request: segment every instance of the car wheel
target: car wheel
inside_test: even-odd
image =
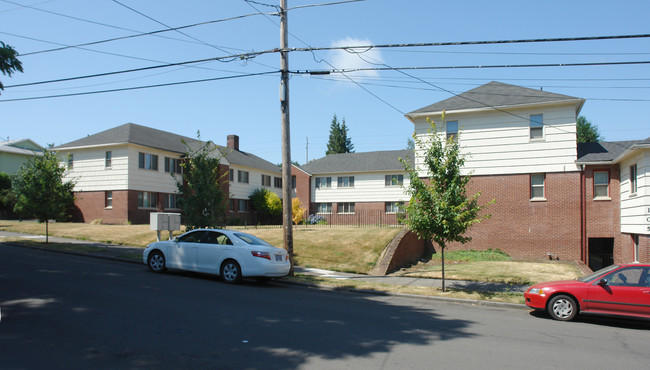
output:
[[[228,260],[223,263],[221,267],[221,271],[220,275],[224,282],[231,284],[240,282],[242,278],[241,269],[239,265],[236,261],[232,260]]]
[[[166,271],[166,263],[164,255],[160,252],[158,251],[154,251],[149,255],[148,260],[148,266],[152,272],[162,272]]]
[[[570,321],[576,316],[578,309],[577,305],[575,300],[569,296],[565,295],[557,295],[550,300],[548,304],[547,310],[551,317],[556,320],[565,321]]]

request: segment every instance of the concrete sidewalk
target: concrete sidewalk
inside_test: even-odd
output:
[[[441,288],[442,284],[442,279],[395,276],[374,276],[340,272],[295,266],[295,272],[300,274],[340,280],[354,280],[393,285],[430,287]],[[49,241],[53,243],[60,243],[75,244],[94,247],[96,251],[60,251],[64,252],[122,261],[143,264],[141,259],[143,248],[139,247],[115,245],[88,241],[56,237],[49,237]],[[447,279],[445,283],[447,288],[489,292],[523,292],[527,289],[527,285],[518,285],[469,281],[451,280]],[[0,231],[0,242],[7,238],[18,238],[30,240],[45,240],[45,236]],[[134,258],[139,255],[140,259]]]

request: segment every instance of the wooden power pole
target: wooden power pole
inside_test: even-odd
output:
[[[287,15],[287,0],[281,0],[280,24],[281,38],[281,78],[280,89],[282,140],[282,175],[283,213],[284,247],[287,251],[289,255],[291,263],[290,275],[292,276],[294,272],[293,245],[292,204],[292,182],[291,165],[290,126],[289,101],[288,42]]]

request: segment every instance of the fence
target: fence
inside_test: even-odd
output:
[[[303,216],[303,220],[296,225],[297,228],[334,228],[338,227],[353,228],[404,228],[404,222],[405,214],[401,213],[387,213],[380,210],[360,210],[353,213],[329,213],[309,214],[307,211]],[[281,219],[271,222],[266,222],[251,214],[249,220],[242,226],[251,227],[264,227],[268,228],[281,227]]]

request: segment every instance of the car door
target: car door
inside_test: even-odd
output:
[[[650,288],[647,281],[648,271],[648,267],[636,266],[632,266],[619,269],[605,276],[597,281],[593,282],[589,289],[586,301],[588,304],[585,311],[590,311],[615,314],[630,315],[650,315]]]
[[[221,263],[229,253],[232,247],[232,241],[224,234],[217,231],[206,231],[205,237],[198,250],[198,256],[197,261],[198,267],[198,271],[218,274]]]
[[[171,247],[173,256],[170,260],[173,262],[169,266],[169,267],[192,271],[197,271],[197,260],[199,247],[203,238],[204,238],[206,231],[200,230],[187,233],[183,235],[173,242]]]

